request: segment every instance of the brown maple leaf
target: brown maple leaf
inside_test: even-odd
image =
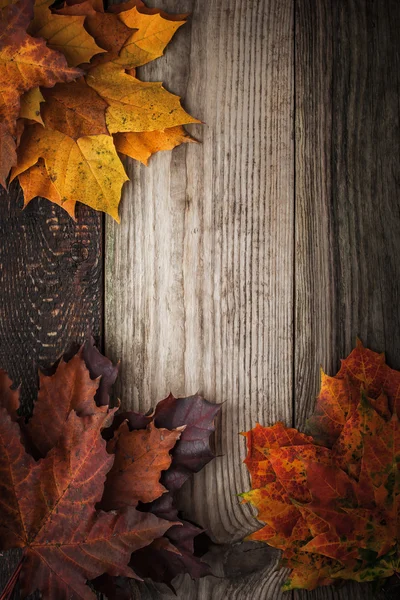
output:
[[[263,528],[250,535],[249,539],[265,542],[282,550],[282,564],[292,569],[284,589],[304,588],[312,589],[320,585],[328,585],[342,579],[352,579],[360,582],[386,578],[400,571],[400,430],[398,418],[400,407],[400,373],[387,366],[383,355],[364,348],[359,341],[357,346],[343,362],[338,374],[332,378],[322,373],[321,389],[314,413],[308,423],[309,436],[278,423],[271,427],[257,426],[246,434],[248,450],[246,463],[251,475],[252,490],[242,495],[243,501],[252,503],[258,509],[258,517],[264,524]]]
[[[105,12],[102,0],[67,1],[63,7],[52,8],[52,0],[35,0],[33,14],[31,0],[22,0],[24,12],[17,23],[8,17],[16,11],[11,0],[4,0],[4,19],[10,34],[6,39],[8,52],[20,52],[21,39],[29,38],[31,45],[39,45],[47,61],[50,54],[62,58],[64,65],[79,66],[81,71],[70,69],[71,73],[83,75],[74,83],[67,77],[46,81],[29,77],[29,87],[13,86],[14,106],[10,111],[4,103],[3,115],[0,108],[0,182],[4,185],[12,165],[11,179],[18,178],[23,189],[26,206],[34,196],[42,196],[61,206],[73,217],[76,200],[109,214],[118,221],[118,208],[123,184],[128,179],[118,153],[129,156],[146,164],[152,154],[192,140],[181,125],[200,122],[182,108],[179,97],[166,90],[161,83],[146,83],[137,78],[135,69],[161,56],[175,33],[185,22],[186,15],[168,15],[162,11],[146,9],[144,2],[132,2]],[[0,85],[2,80],[2,59],[0,38]],[[20,100],[21,95],[32,88],[32,93]],[[4,70],[4,81],[10,75]],[[65,82],[50,89],[57,82]],[[20,116],[18,131],[16,120]]]

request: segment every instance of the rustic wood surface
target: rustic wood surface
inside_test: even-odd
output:
[[[49,368],[72,344],[81,343],[90,333],[99,341],[102,327],[103,283],[102,216],[82,205],[78,207],[76,223],[71,219],[65,211],[43,199],[35,199],[22,211],[23,197],[19,185],[12,183],[8,194],[0,185],[0,364],[9,374],[16,386],[21,384],[22,401],[27,413],[32,407],[32,403],[36,395],[38,365]]]
[[[167,87],[184,98],[184,106],[206,124],[190,130],[201,143],[156,156],[148,169],[127,163],[132,183],[126,188],[121,210],[121,227],[108,220],[106,235],[105,298],[105,349],[112,358],[122,360],[118,392],[125,407],[147,410],[171,391],[175,396],[200,391],[213,402],[225,402],[215,440],[218,457],[183,490],[180,502],[189,517],[207,529],[217,543],[233,543],[257,527],[249,507],[241,507],[236,495],[248,488],[248,477],[241,464],[245,454],[244,441],[239,432],[250,428],[256,421],[292,420],[293,316],[293,230],[294,224],[293,83],[293,0],[238,2],[215,0],[204,2],[168,0],[162,3],[167,10],[192,13],[189,24],[179,32],[163,58],[140,70],[145,80],[165,80]],[[178,585],[178,598],[251,598],[278,597],[282,574],[273,573],[276,561],[244,580],[209,578],[194,585],[187,577]],[[157,588],[160,599],[165,595]]]
[[[145,80],[163,80],[167,88],[183,97],[185,107],[206,123],[190,130],[202,142],[154,157],[148,168],[126,162],[133,183],[126,185],[121,211],[121,226],[107,219],[105,242],[105,296],[102,287],[102,216],[81,206],[77,223],[45,200],[36,200],[21,213],[22,200],[16,186],[0,195],[0,363],[21,386],[26,411],[35,397],[37,364],[48,365],[89,332],[101,336],[103,301],[105,306],[104,334],[106,352],[122,364],[117,392],[126,408],[146,409],[170,392],[187,395],[199,390],[212,401],[225,402],[214,443],[218,457],[182,491],[181,504],[188,516],[207,528],[214,542],[207,557],[216,575],[194,583],[187,576],[176,579],[178,600],[373,600],[371,587],[354,585],[283,594],[279,590],[285,574],[277,570],[278,553],[264,545],[239,542],[257,526],[249,507],[240,505],[235,494],[249,488],[249,478],[241,463],[246,451],[238,433],[258,421],[267,424],[279,419],[302,426],[311,412],[318,387],[319,364],[332,374],[353,345],[356,335],[375,350],[386,350],[391,365],[400,368],[399,286],[400,282],[400,216],[399,203],[400,3],[396,0],[148,0],[147,4],[175,12],[192,12],[189,23],[178,33],[164,57],[140,70]],[[165,586],[147,583],[131,585],[134,600],[176,599]],[[10,555],[0,562],[0,590],[16,558]]]
[[[399,160],[399,6],[397,2],[305,0],[244,2],[231,0],[205,2],[165,0],[166,9],[193,12],[189,27],[179,34],[163,59],[141,71],[149,79],[165,79],[169,88],[183,96],[185,106],[206,123],[191,130],[202,143],[153,158],[149,169],[128,163],[133,182],[124,193],[121,227],[108,220],[106,232],[106,297],[105,340],[107,352],[123,361],[118,393],[127,407],[146,409],[171,390],[176,394],[201,391],[212,401],[225,402],[216,438],[216,450],[221,456],[185,489],[181,499],[187,514],[208,529],[216,543],[233,543],[255,527],[249,508],[240,506],[235,495],[249,486],[246,471],[238,466],[244,455],[244,443],[236,434],[259,420],[265,424],[280,419],[302,425],[312,409],[317,390],[319,365],[333,373],[340,358],[351,350],[357,334],[374,349],[386,349],[390,363],[399,367],[400,321],[398,311],[400,228],[398,204]],[[226,556],[214,550],[214,563],[222,579],[207,578],[195,584],[187,578],[178,579],[178,599],[279,599],[280,579],[273,555],[231,574]],[[311,593],[295,592],[291,596],[316,600],[373,598],[371,588],[348,585],[339,590],[327,589]],[[171,594],[156,585],[141,587],[142,598],[168,598]],[[230,550],[243,558],[247,549],[239,544]]]

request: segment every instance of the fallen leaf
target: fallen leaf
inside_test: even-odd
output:
[[[86,30],[84,26],[85,16],[60,15],[55,14],[50,10],[53,0],[35,0],[34,17],[29,26],[28,32],[33,36],[46,39],[48,47],[63,54],[66,58],[70,66],[77,66],[83,63],[87,63],[95,55],[104,51],[104,49],[98,46]]]
[[[1,144],[0,155],[2,162],[0,168],[1,179],[3,183],[10,168],[15,162],[15,148],[16,128],[16,121],[20,112],[20,95],[38,86],[51,87],[57,82],[68,82],[76,78],[81,74],[80,70],[68,67],[65,57],[47,47],[44,40],[35,38],[27,34],[26,29],[33,15],[32,3],[28,0],[20,0],[14,4],[8,4],[0,10],[0,87],[2,91],[0,103]]]
[[[106,439],[111,439],[120,426],[128,424],[132,433],[142,431],[152,426],[174,431],[185,427],[171,453],[172,461],[169,467],[161,475],[160,482],[168,491],[150,503],[139,503],[140,510],[151,512],[160,518],[174,522],[178,521],[180,526],[173,526],[166,534],[163,540],[149,546],[148,552],[133,553],[130,566],[143,577],[149,577],[156,581],[165,583],[173,590],[172,580],[179,574],[188,573],[194,578],[201,577],[211,574],[210,566],[194,554],[194,539],[203,531],[185,520],[179,518],[175,496],[186,480],[194,473],[199,471],[215,457],[210,447],[210,438],[215,428],[214,421],[220,410],[220,405],[213,404],[198,395],[185,398],[176,398],[171,395],[158,403],[154,411],[146,416],[132,411],[117,414],[111,427],[105,433]],[[104,576],[98,591],[105,585],[110,586],[114,585]]]
[[[71,412],[75,411],[79,416],[87,416],[92,415],[99,411],[94,400],[99,384],[99,380],[93,380],[83,359],[82,360],[82,348],[69,362],[62,360],[57,367],[55,374],[48,376],[42,373],[39,374],[39,390],[32,417],[27,426],[26,431],[38,451],[40,456],[44,457],[57,443],[65,428],[66,422]],[[57,402],[53,401],[57,396]]]
[[[254,505],[264,526],[248,537],[253,540],[263,541],[282,550],[282,565],[291,568],[291,573],[283,589],[305,588],[310,589],[344,579],[363,581],[386,578],[400,571],[400,431],[398,418],[400,373],[389,368],[382,354],[376,354],[358,342],[356,348],[342,363],[339,373],[334,378],[321,373],[321,389],[314,414],[308,422],[308,430],[314,437],[306,436],[279,423],[271,427],[258,426],[246,434],[248,449],[246,463],[250,471],[253,489],[242,495],[243,501]]]
[[[110,409],[109,393],[118,369],[94,347],[94,340],[88,340],[74,355],[64,359],[47,372],[39,374],[40,386],[33,413],[27,423],[19,414],[19,391],[14,389],[6,373],[0,371],[0,537],[0,551],[15,548],[23,548],[23,559],[6,588],[10,593],[19,577],[24,596],[39,589],[44,600],[56,600],[67,597],[72,600],[96,598],[86,582],[91,581],[92,589],[106,590],[111,598],[129,598],[130,583],[127,579],[148,576],[172,586],[172,579],[179,573],[189,572],[194,578],[210,574],[210,568],[194,554],[194,540],[203,530],[179,518],[171,491],[164,486],[162,476],[176,472],[178,477],[165,479],[166,484],[181,482],[212,458],[208,439],[213,429],[212,422],[219,408],[198,397],[176,399],[171,396],[158,405],[151,417],[129,412],[129,420],[114,417],[116,409]],[[156,420],[172,425],[170,430],[156,423]],[[182,443],[182,450],[173,455],[173,448]],[[146,546],[150,547],[146,554],[135,554]]]
[[[115,433],[108,445],[109,452],[115,455],[114,465],[108,474],[101,506],[106,510],[121,508],[125,506],[137,506],[139,501],[146,503],[153,501],[168,490],[160,483],[161,472],[169,468],[172,459],[170,453],[181,435],[183,428],[178,428],[170,431],[164,428],[157,428],[151,422],[146,430],[130,431],[128,423],[124,422]]]
[[[118,221],[118,206],[123,184],[127,179],[117,151],[147,164],[148,158],[155,152],[171,148],[191,140],[181,125],[200,122],[182,108],[179,97],[169,92],[159,83],[145,83],[136,78],[136,68],[161,56],[174,34],[185,22],[187,15],[169,15],[156,9],[147,9],[142,2],[132,2],[105,11],[102,0],[67,1],[63,6],[54,5],[53,0],[21,0],[13,5],[10,0],[1,0],[0,21],[5,23],[0,38],[0,85],[5,88],[4,103],[0,102],[0,181],[4,187],[11,169],[13,178],[18,176],[25,195],[25,207],[37,194],[61,206],[73,217],[77,201],[108,213]],[[35,121],[44,126],[41,132],[35,126]],[[21,65],[14,59],[22,54]]]
[[[74,411],[70,413],[62,436],[57,444],[46,457],[37,463],[26,453],[21,443],[18,424],[12,422],[6,410],[0,409],[0,443],[2,447],[0,462],[2,504],[0,508],[0,542],[3,550],[15,547],[24,549],[24,561],[20,576],[22,591],[26,595],[39,589],[46,598],[96,598],[85,581],[107,572],[117,575],[134,576],[133,570],[126,566],[132,552],[163,534],[170,524],[157,518],[153,515],[141,513],[131,508],[121,513],[96,511],[95,505],[101,498],[104,479],[113,462],[113,457],[107,454],[104,441],[99,434],[110,417],[107,412],[84,418],[78,417]]]
[[[58,84],[50,90],[44,90],[44,97],[46,101],[42,108],[42,117],[46,128],[58,131],[76,140],[82,137],[94,135],[108,135],[105,117],[106,102],[100,98],[98,94],[81,79],[71,84]]]
[[[172,94],[163,88],[161,83],[151,83],[143,82],[125,72],[124,68],[111,62],[94,67],[89,71],[86,77],[87,82],[100,96],[106,100],[109,106],[106,110],[106,122],[110,133],[154,131],[188,123],[198,123],[199,121],[190,116],[181,106],[179,97]]]
[[[138,11],[137,6],[119,13],[119,18],[124,24],[135,31],[126,41],[121,49],[117,63],[130,68],[136,68],[145,64],[163,55],[165,49],[175,33],[185,22],[185,20],[172,20],[164,18],[161,14],[157,13],[153,14],[145,14]]]
[[[143,132],[135,133],[133,132],[119,133],[114,134],[114,142],[117,152],[121,153],[141,162],[147,166],[149,158],[154,154],[163,150],[170,150],[183,143],[194,142],[195,140],[189,136],[181,126],[170,128],[161,131]]]
[[[21,96],[20,100],[21,104],[19,117],[38,122],[43,125],[44,124],[41,115],[41,103],[44,102],[44,98],[41,92],[39,87],[35,87],[30,90]]]
[[[37,197],[42,197],[47,198],[67,211],[70,216],[74,219],[76,202],[74,200],[70,200],[63,203],[60,195],[53,183],[45,167],[43,159],[39,159],[37,163],[19,175],[19,181],[24,194],[24,206],[27,206],[31,200]]]
[[[14,137],[10,132],[8,128],[5,124],[0,122],[0,183],[5,189],[6,185],[6,181],[11,168],[16,164],[17,160],[16,144]]]
[[[23,135],[18,154],[18,165],[13,170],[11,178],[13,179],[37,163],[40,158],[44,159],[46,168],[51,180],[60,196],[63,204],[73,199],[108,213],[118,222],[118,208],[122,185],[128,180],[121,162],[114,147],[112,137],[107,135],[98,135],[81,137],[77,141],[58,131],[44,128],[39,125],[33,125]]]

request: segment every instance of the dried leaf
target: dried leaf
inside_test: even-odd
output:
[[[121,65],[131,68],[136,68],[149,62],[163,55],[165,48],[168,44],[176,32],[186,21],[170,20],[157,13],[151,15],[142,13],[138,11],[137,7],[119,13],[120,20],[127,26],[135,31],[124,44],[120,52],[119,58],[116,62]]]
[[[0,87],[2,91],[0,103],[1,144],[0,155],[2,162],[0,168],[0,173],[3,184],[12,164],[15,164],[15,144],[11,140],[16,138],[16,121],[20,111],[20,95],[38,86],[51,87],[57,82],[68,82],[78,77],[82,73],[77,69],[69,68],[63,55],[56,52],[47,47],[44,40],[34,38],[27,34],[26,29],[33,14],[31,0],[20,0],[14,4],[8,4],[0,10]]]
[[[54,0],[35,0],[34,18],[29,26],[28,30],[31,35],[36,37],[45,39],[49,47],[63,54],[66,58],[70,66],[77,66],[83,63],[87,63],[95,55],[104,51],[104,49],[98,46],[86,30],[84,26],[85,16],[69,16],[55,14],[49,9]]]
[[[253,489],[242,495],[243,501],[252,503],[258,509],[258,518],[266,524],[249,538],[262,541],[283,550],[282,564],[292,569],[284,589],[304,588],[311,589],[343,579],[366,581],[388,577],[400,571],[400,431],[398,419],[400,374],[386,366],[384,356],[365,349],[359,341],[356,348],[343,362],[339,373],[333,378],[322,373],[321,389],[314,414],[308,422],[308,428],[314,437],[306,436],[281,424],[265,428],[259,425],[247,434],[248,454],[246,462],[251,474]]]
[[[124,69],[111,62],[97,66],[90,70],[86,77],[87,82],[100,96],[106,100],[109,106],[106,111],[106,122],[110,133],[154,131],[188,123],[198,123],[199,121],[190,116],[181,106],[179,97],[172,94],[163,88],[161,83],[146,83],[126,73]]]
[[[0,39],[0,83],[5,89],[0,106],[0,181],[4,187],[11,169],[13,178],[18,176],[25,195],[25,206],[38,194],[61,206],[74,218],[75,203],[79,201],[111,215],[118,221],[118,207],[122,186],[127,179],[116,150],[145,163],[154,152],[172,148],[191,139],[182,128],[182,124],[199,122],[183,110],[178,97],[165,90],[160,83],[145,83],[136,78],[135,68],[161,56],[173,35],[185,21],[187,15],[168,15],[156,9],[147,9],[142,2],[130,2],[123,6],[105,11],[102,0],[67,1],[62,7],[54,6],[53,0],[21,0],[14,4],[9,0],[1,0],[0,19],[4,24]],[[35,121],[45,127],[42,131],[35,127]],[[81,71],[66,65],[81,66]],[[115,137],[116,148],[111,134],[122,134]],[[21,66],[15,57],[22,57]]]
[[[113,457],[107,454],[104,441],[99,434],[111,416],[106,411],[89,417],[79,418],[74,411],[70,413],[62,436],[57,444],[46,457],[37,463],[25,452],[19,438],[19,429],[17,423],[12,423],[5,409],[0,409],[0,471],[1,475],[0,540],[2,550],[14,547],[24,548],[25,558],[21,573],[22,590],[25,595],[39,589],[46,598],[96,598],[86,585],[86,581],[107,572],[117,575],[134,576],[132,570],[126,566],[132,551],[145,545],[161,535],[169,527],[169,523],[131,509],[120,513],[96,511],[95,505],[101,498],[104,479],[113,462]]]
[[[163,485],[162,476],[176,472],[178,477],[166,479],[166,483],[181,484],[190,472],[196,471],[212,457],[208,438],[213,429],[212,421],[219,409],[199,397],[176,399],[171,397],[159,404],[151,418],[133,413],[128,421],[140,426],[139,430],[130,428],[127,420],[116,419],[109,407],[109,393],[118,369],[95,348],[93,340],[89,340],[74,356],[61,362],[49,374],[40,373],[40,387],[33,414],[27,424],[18,416],[19,392],[13,389],[7,374],[0,371],[0,549],[23,548],[24,556],[20,577],[24,596],[39,588],[45,600],[95,598],[86,581],[91,579],[94,589],[106,590],[110,598],[129,598],[129,582],[125,579],[145,575],[170,584],[177,574],[187,572],[196,578],[210,573],[209,567],[194,555],[194,539],[202,531],[192,524],[179,519],[172,495]],[[156,420],[172,425],[171,430],[157,425]],[[172,455],[173,447],[182,443],[182,451]],[[149,546],[147,554],[136,554],[145,546]],[[106,430],[112,438],[106,443]],[[134,508],[139,501],[141,510]],[[188,421],[186,429],[181,421]]]
[[[27,206],[31,200],[38,196],[46,198],[57,204],[67,211],[70,216],[74,219],[76,202],[73,199],[63,203],[60,195],[50,178],[45,166],[42,158],[37,163],[19,175],[19,181],[24,193],[24,206]]]
[[[35,87],[30,90],[21,96],[20,103],[21,101],[20,112],[20,117],[33,121],[35,121],[43,125],[43,121],[41,117],[41,110],[40,106],[44,99],[39,87]]]
[[[147,166],[148,160],[154,153],[164,150],[170,150],[183,143],[196,141],[190,137],[180,125],[176,127],[168,128],[163,131],[141,132],[137,133],[131,132],[114,134],[114,143],[117,151],[141,162]]]
[[[101,506],[106,510],[121,508],[125,506],[137,506],[139,501],[146,503],[154,500],[168,490],[160,483],[161,472],[169,468],[172,459],[170,453],[181,435],[183,428],[178,428],[171,431],[164,428],[156,428],[153,422],[145,430],[130,431],[128,423],[126,422],[121,425],[108,445],[109,451],[115,455],[115,461],[113,467],[108,474]]]
[[[105,120],[105,110],[107,107],[107,103],[99,97],[97,93],[82,80],[74,82],[70,85],[60,84],[49,90],[44,90],[44,97],[46,101],[42,109],[42,114],[45,126],[49,129],[58,131],[76,140],[84,136],[97,135],[108,135],[108,132]]]
[[[122,185],[128,179],[114,147],[112,137],[105,135],[84,136],[76,140],[60,132],[44,128],[39,125],[33,125],[24,133],[19,150],[18,166],[12,170],[12,180],[35,164],[40,158],[44,159],[47,171],[64,204],[72,199],[82,202],[94,208],[100,209],[109,214],[118,221],[118,207]]]

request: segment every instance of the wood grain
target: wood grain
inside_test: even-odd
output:
[[[60,208],[43,199],[35,199],[22,211],[23,199],[18,185],[12,184],[8,194],[0,187],[0,364],[9,374],[14,383],[21,385],[22,405],[25,413],[30,412],[37,390],[37,374],[39,366],[47,368],[74,344],[81,343],[90,332],[100,341],[102,321],[102,273],[103,269],[102,252],[102,215],[79,205],[76,223]],[[0,590],[2,590],[18,559],[17,553],[7,553],[0,561]]]
[[[21,384],[22,399],[25,409],[29,410],[36,395],[38,366],[47,367],[54,363],[72,344],[81,343],[90,332],[98,339],[101,333],[102,317],[102,215],[82,206],[78,206],[77,222],[73,221],[66,212],[44,199],[36,199],[22,211],[23,199],[19,186],[13,184],[8,194],[0,188],[0,363],[16,384]]]
[[[190,22],[176,37],[163,58],[141,70],[140,76],[146,80],[163,80],[167,88],[183,97],[185,107],[206,123],[190,130],[202,142],[155,157],[148,168],[127,163],[132,183],[125,192],[121,210],[121,227],[107,220],[105,347],[113,359],[121,359],[119,394],[125,407],[147,409],[171,391],[176,395],[200,391],[213,402],[225,402],[216,437],[216,453],[220,456],[183,491],[182,502],[188,516],[207,529],[215,541],[233,543],[257,526],[247,506],[240,506],[236,495],[249,487],[248,475],[240,465],[246,451],[239,431],[250,428],[257,420],[266,423],[279,419],[292,421],[293,212],[293,0],[211,0],[207,2],[166,0],[162,8],[176,12],[192,12]],[[238,581],[207,579],[196,585],[185,579],[179,586],[179,598],[244,598],[280,597],[278,577],[269,568]]]
[[[337,371],[339,360],[350,352],[358,335],[366,345],[378,351],[386,350],[389,363],[398,369],[400,365],[400,316],[398,308],[400,277],[400,227],[399,196],[400,166],[398,152],[400,139],[399,110],[400,6],[398,2],[363,0],[330,1],[297,0],[296,5],[296,244],[295,391],[296,425],[302,427],[313,409],[319,383],[319,364],[331,375]],[[337,590],[329,589],[294,594],[295,598],[313,600],[373,598],[372,588],[354,585]]]

